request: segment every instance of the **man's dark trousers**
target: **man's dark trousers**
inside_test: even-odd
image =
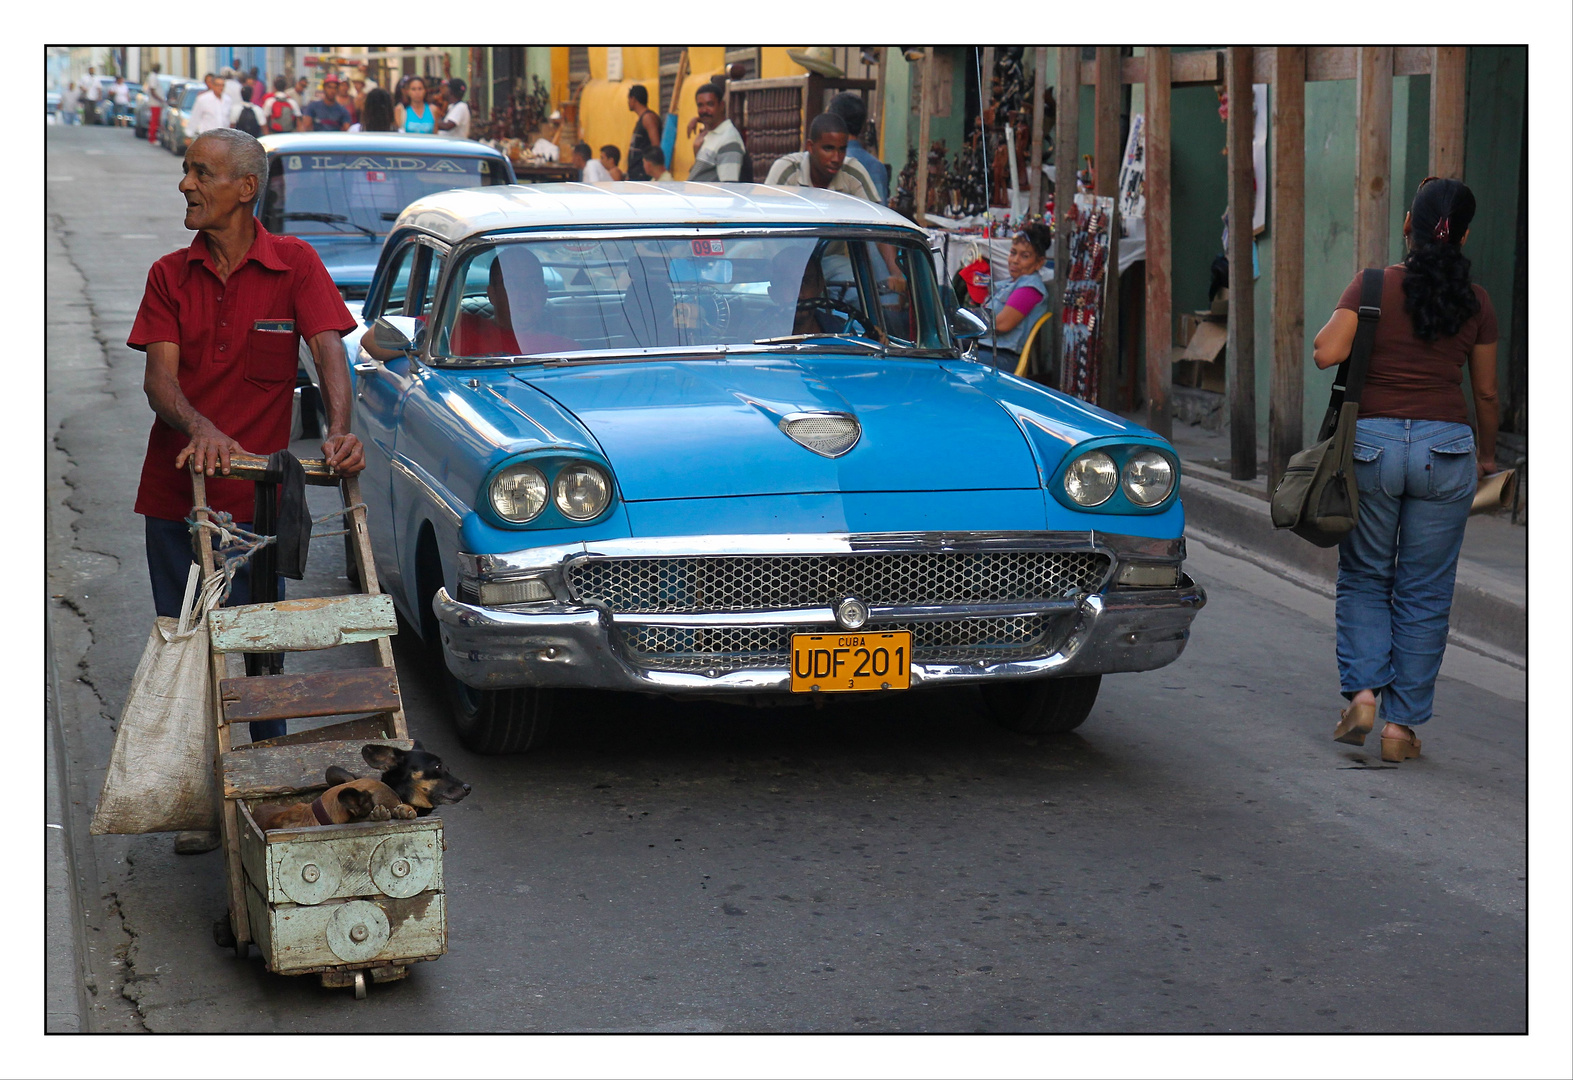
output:
[[[157,616],[179,619],[193,555],[191,536],[187,522],[145,517],[147,560]],[[229,599],[224,606],[238,606],[250,603],[250,567],[243,563],[234,575]],[[284,735],[287,729],[285,720],[251,722],[249,726],[252,742]],[[278,578],[278,598],[284,599],[284,578]],[[236,524],[243,529],[250,530],[250,522]]]

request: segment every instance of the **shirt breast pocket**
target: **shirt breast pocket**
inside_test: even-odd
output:
[[[245,373],[248,380],[261,385],[269,385],[295,380],[298,362],[298,338],[294,331],[293,323],[287,320],[259,321],[249,332],[247,359]]]

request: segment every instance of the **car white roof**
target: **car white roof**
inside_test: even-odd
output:
[[[454,244],[476,234],[512,229],[591,226],[736,225],[895,225],[918,231],[911,221],[892,210],[853,196],[827,190],[760,185],[675,182],[611,182],[494,186],[443,191],[423,197],[405,208],[394,228],[414,227]]]

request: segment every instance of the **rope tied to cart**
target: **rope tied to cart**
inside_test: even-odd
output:
[[[277,541],[277,536],[258,533],[244,528],[235,522],[232,514],[206,505],[193,506],[191,514],[184,520],[193,534],[216,533],[217,553],[220,559],[220,572],[224,577],[224,588],[220,604],[227,603],[235,574],[259,551]],[[366,508],[362,501],[345,505],[341,508],[310,519],[310,525],[315,526]],[[348,534],[353,530],[345,528],[336,530],[310,533],[311,539],[324,539]],[[207,514],[206,520],[199,518],[199,514]]]

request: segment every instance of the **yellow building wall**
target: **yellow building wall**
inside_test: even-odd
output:
[[[800,52],[807,46],[791,46],[787,47],[762,47],[760,51],[760,79],[803,76],[807,70],[787,55],[789,48]]]
[[[627,152],[634,126],[633,113],[628,109],[627,96],[629,88],[636,83],[644,85],[658,114],[662,111],[655,101],[659,96],[659,51],[657,47],[622,47],[622,79],[616,82],[608,81],[608,47],[592,47],[587,50],[591,76],[580,92],[578,119],[580,139],[590,145],[594,155],[603,144],[617,145],[622,155],[621,168],[627,169]]]

